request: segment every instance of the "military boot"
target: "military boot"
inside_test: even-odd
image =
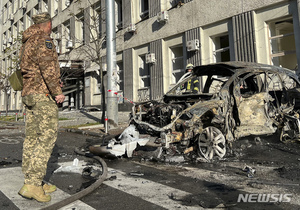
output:
[[[44,184],[43,187],[42,187],[45,193],[51,193],[55,191],[57,190],[55,189],[57,189],[55,185],[52,185]]]
[[[45,193],[42,187],[43,186],[37,186],[24,184],[23,186],[18,193],[20,195],[25,198],[30,199],[34,199],[38,201],[39,202],[49,202],[51,200],[51,196],[49,195],[45,195]]]

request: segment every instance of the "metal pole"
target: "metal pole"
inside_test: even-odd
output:
[[[105,117],[105,132],[107,135],[108,131],[108,119],[106,115]]]
[[[114,128],[118,126],[118,101],[117,95],[113,94],[115,93],[117,89],[117,82],[116,77],[117,73],[116,64],[116,46],[115,19],[115,7],[114,2],[116,1],[106,0],[106,35],[107,51],[106,56],[107,54],[107,70],[108,80],[107,85],[108,85],[107,89],[112,90],[107,92],[107,108],[108,125],[108,129]]]

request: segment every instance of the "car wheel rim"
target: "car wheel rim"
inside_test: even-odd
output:
[[[214,156],[219,156],[217,157],[223,158],[226,152],[225,138],[221,131],[218,128],[210,126],[208,128],[207,126],[199,136],[198,141],[198,149],[201,155],[208,160],[210,160],[214,158]]]

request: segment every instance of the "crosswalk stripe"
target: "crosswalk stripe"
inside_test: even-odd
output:
[[[181,208],[182,209],[199,209],[199,206],[195,207],[191,206],[184,206],[179,202],[169,198],[172,197],[177,199],[175,200],[180,200],[185,197],[191,195],[190,193],[177,189],[158,183],[139,177],[131,176],[127,176],[126,173],[109,167],[109,174],[117,177],[114,181],[106,180],[103,184],[147,201],[159,206],[169,209]],[[20,210],[31,209],[33,210],[42,208],[62,200],[70,195],[59,189],[55,192],[51,194],[52,200],[48,203],[31,202],[16,194],[23,184],[23,175],[20,167],[13,167],[15,168],[0,169],[0,189]],[[95,209],[80,201],[76,201],[71,204],[60,209],[61,210],[70,210],[74,208],[77,210],[84,209],[84,210]],[[65,162],[59,164],[67,169],[70,169],[65,166],[72,166],[72,162]],[[80,160],[78,170],[82,170],[84,164]]]
[[[21,210],[25,210],[29,209],[33,210],[40,209],[55,203],[65,198],[71,196],[67,193],[66,193],[59,189],[55,192],[51,194],[51,201],[47,203],[41,203],[34,201],[28,201],[28,200],[21,197],[18,193],[23,184],[24,178],[22,172],[21,167],[16,167],[12,168],[0,169],[0,189],[3,193],[7,197]],[[78,200],[60,209],[63,210],[70,210],[76,207],[76,210],[95,210],[92,207]]]
[[[124,172],[120,170],[112,168],[108,168],[108,178],[111,176],[116,176],[116,179],[107,179],[103,184],[113,188],[167,209],[177,209],[177,208],[190,210],[199,209],[203,209],[199,206],[186,206],[181,204],[180,201],[187,197],[193,196],[191,193],[174,188],[146,179],[142,178],[142,175],[136,174],[128,175]],[[52,200],[48,203],[39,203],[35,201],[29,201],[16,194],[23,184],[24,178],[20,167],[15,167],[13,168],[8,168],[0,169],[0,191],[9,199],[21,210],[33,209],[33,210],[42,208],[62,200],[70,196],[68,193],[66,193],[59,189],[55,192],[51,194]],[[178,175],[200,180],[207,179],[217,183],[227,183],[228,185],[238,189],[244,186],[241,192],[246,193],[266,193],[266,189],[248,188],[247,185],[248,181],[244,181],[246,176],[227,176],[219,172],[196,168],[188,167],[183,167],[185,171],[178,171]],[[66,173],[73,170],[73,173],[81,173],[82,169],[87,165],[84,161],[79,161],[78,167],[72,167],[74,162],[69,162],[59,163]],[[84,210],[95,209],[79,200],[69,205],[62,208],[59,210],[70,210],[75,208],[77,210]],[[272,192],[282,192],[282,186],[276,185],[267,187]],[[263,166],[261,167],[257,166],[257,170],[267,172],[271,172],[275,168]],[[299,200],[295,198],[299,195],[294,194],[290,204],[299,205]],[[226,163],[232,167],[239,167],[237,163]],[[157,165],[155,169],[161,169]],[[165,169],[166,166],[161,166]]]
[[[176,200],[183,200],[184,197],[191,195],[190,193],[177,189],[158,183],[143,178],[137,177],[131,177],[127,176],[124,172],[116,170],[112,168],[109,168],[109,174],[113,174],[117,177],[115,180],[111,181],[108,180],[104,182],[104,184],[132,195],[167,209],[186,209],[191,210],[198,209],[196,210],[202,209],[198,206],[186,206],[170,198],[171,197],[176,198]]]

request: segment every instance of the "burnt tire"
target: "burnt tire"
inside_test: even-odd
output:
[[[217,128],[212,126],[207,126],[203,131],[198,137],[198,155],[203,157],[208,160],[212,160],[215,157],[223,158],[225,156],[226,152],[226,140],[222,132]]]

